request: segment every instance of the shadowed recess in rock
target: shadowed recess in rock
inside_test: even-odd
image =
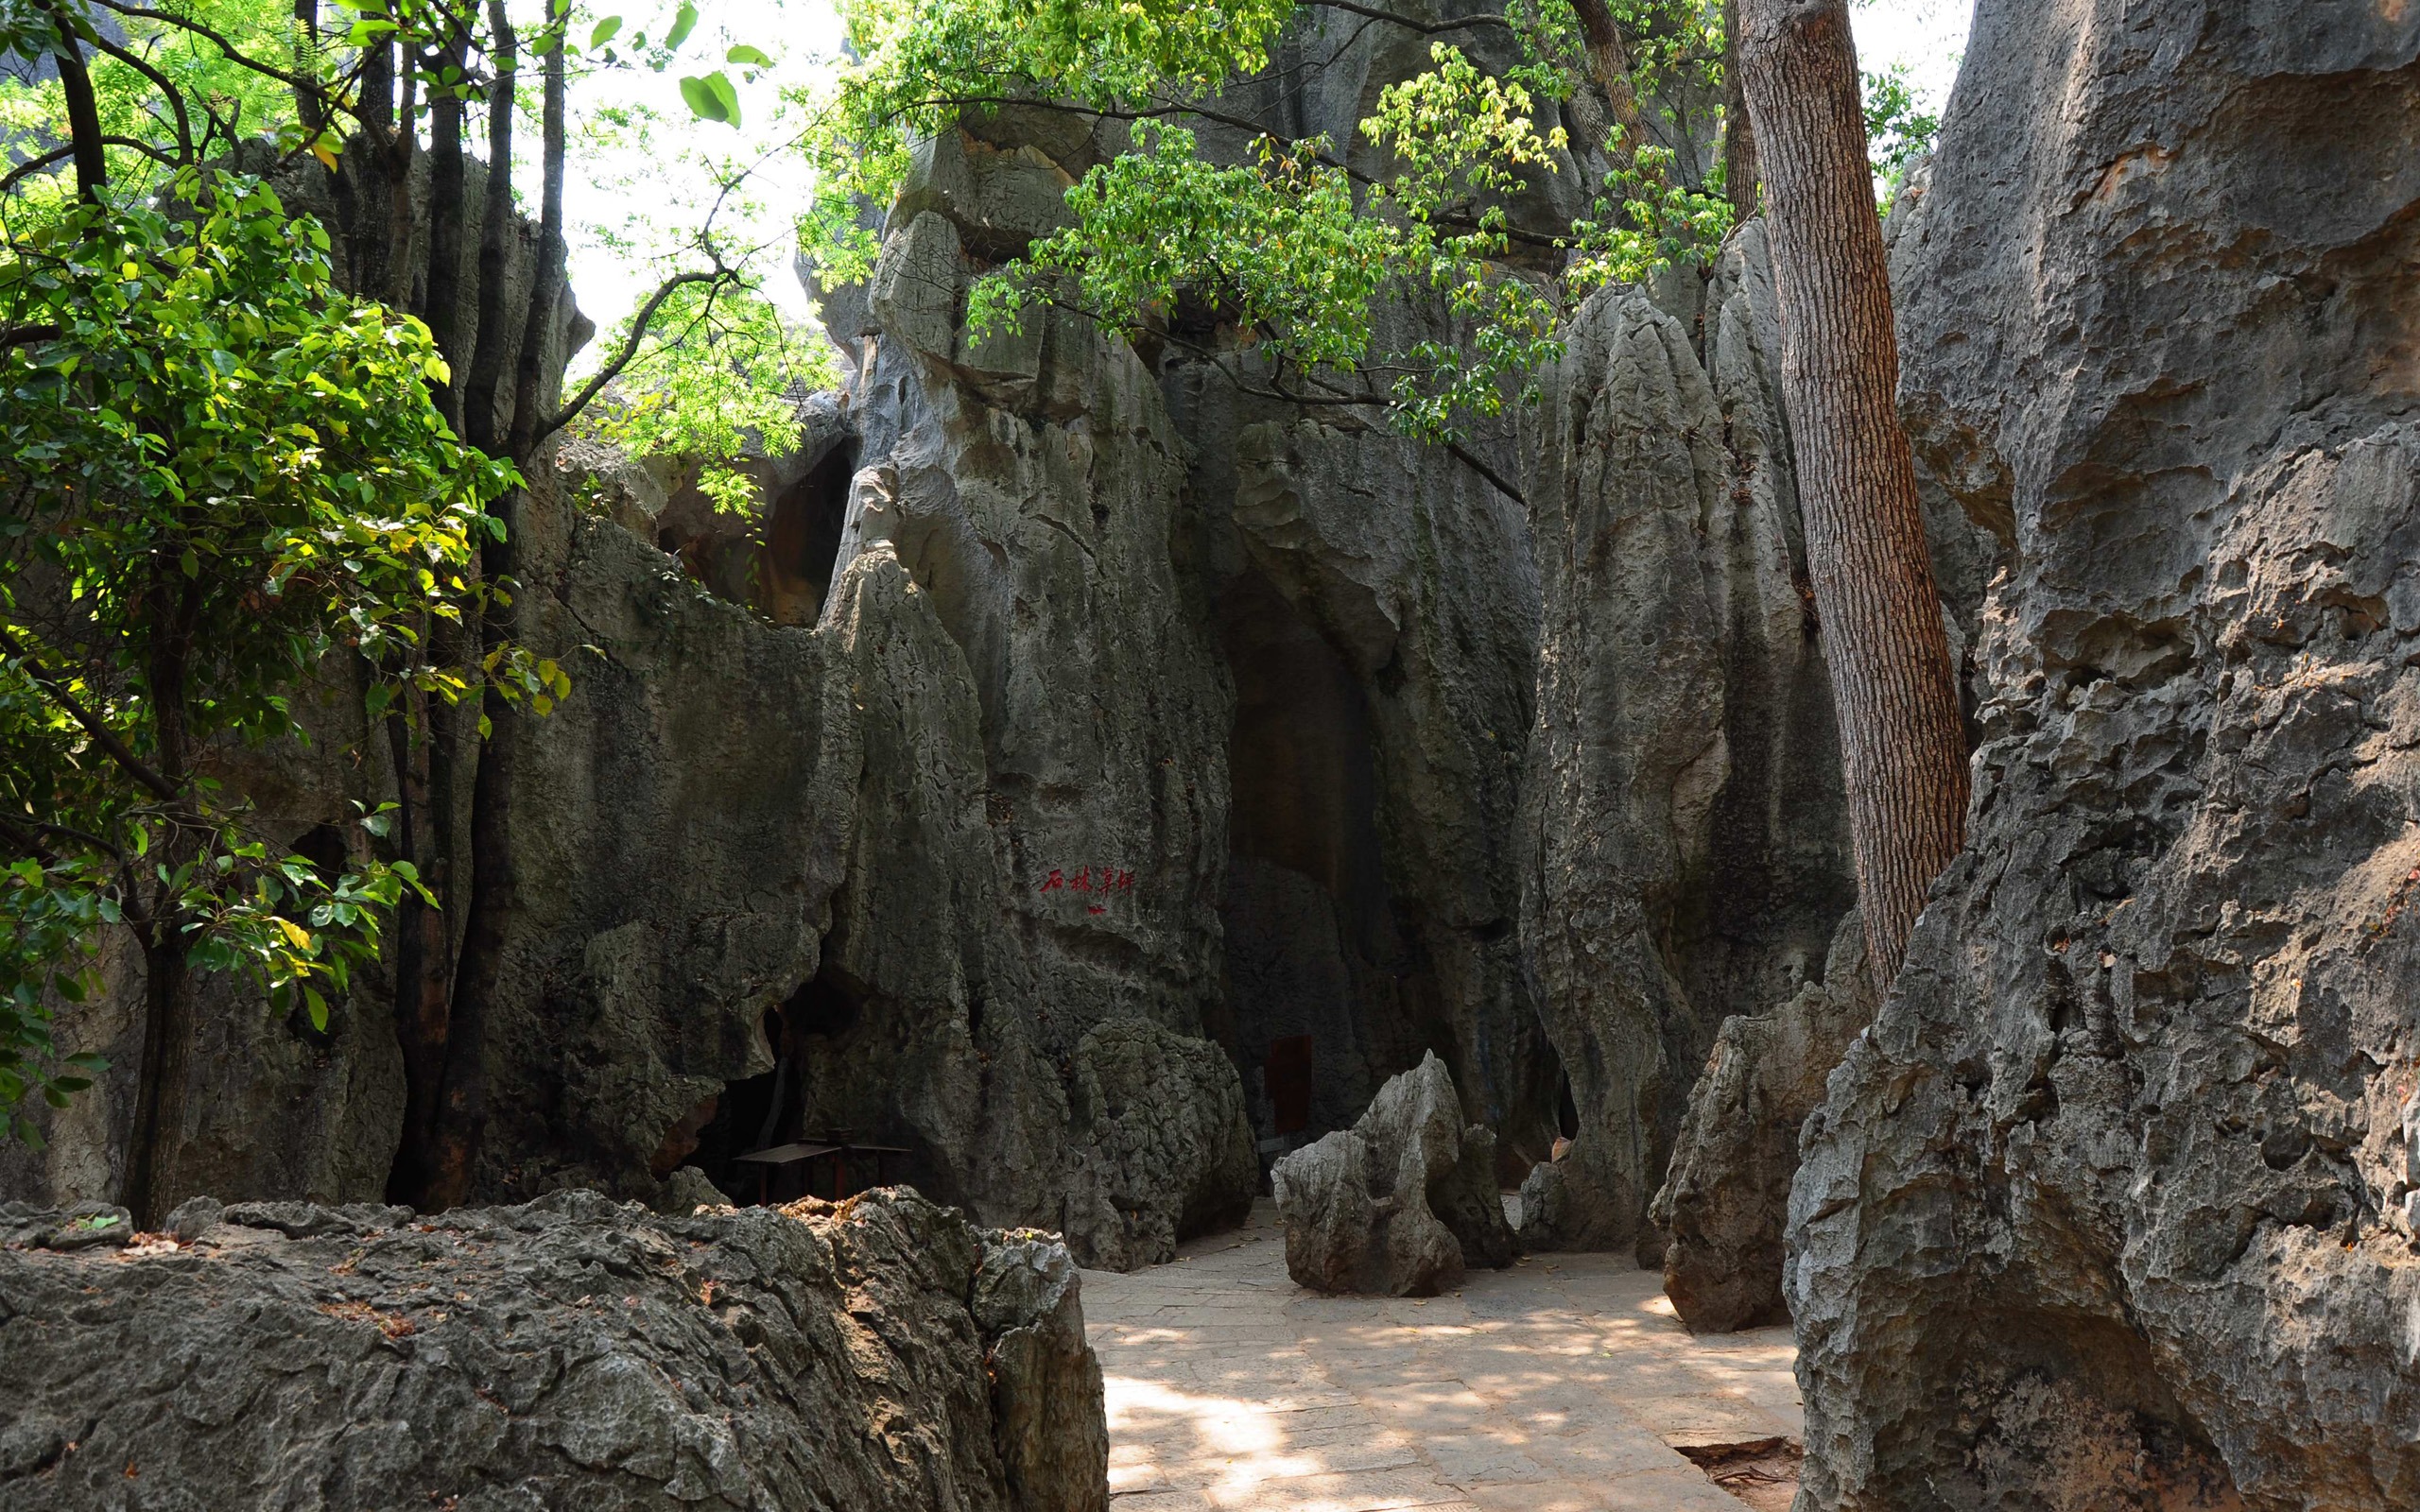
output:
[[[1255,1133],[1264,1143],[1280,1137],[1263,1074],[1273,1041],[1308,1036],[1313,1072],[1307,1127],[1283,1136],[1292,1144],[1352,1124],[1387,1075],[1410,1067],[1430,1045],[1435,985],[1403,928],[1387,887],[1377,823],[1373,736],[1362,690],[1342,657],[1254,571],[1230,583],[1220,602],[1220,628],[1237,690],[1230,747],[1229,872],[1220,914],[1226,934],[1227,1022],[1219,1029],[1243,1077]],[[1451,1038],[1440,1032],[1436,1047],[1451,1051]]]

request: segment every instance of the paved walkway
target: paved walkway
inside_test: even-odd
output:
[[[1131,1275],[1085,1272],[1083,1305],[1106,1380],[1113,1512],[1357,1512],[1417,1507],[1501,1512],[1748,1512],[1675,1448],[1798,1437],[1803,1427],[1786,1328],[1694,1341],[1673,1317],[1657,1277],[1615,1255],[1540,1255],[1503,1272],[1475,1272],[1458,1293],[1426,1300],[1325,1297],[1295,1286],[1284,1270],[1282,1236],[1265,1198],[1248,1228],[1189,1245],[1178,1261]]]

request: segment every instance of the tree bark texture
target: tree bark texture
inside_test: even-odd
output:
[[[1754,128],[1745,103],[1738,62],[1738,0],[1724,0],[1723,14],[1724,57],[1723,154],[1727,198],[1735,211],[1735,223],[1743,222],[1757,214],[1759,186]]]
[[[488,455],[502,455],[503,429],[497,412],[507,353],[508,243],[516,231],[512,195],[512,134],[518,59],[517,40],[502,0],[490,0],[493,77],[488,91],[488,162],[477,259],[476,326],[464,399],[464,438]]]
[[[462,232],[465,176],[463,143],[465,110],[459,84],[449,86],[434,76],[430,83],[431,139],[428,204],[428,268],[423,318],[452,374],[446,382],[430,382],[431,394],[440,412],[458,436],[463,435],[462,382],[468,375],[468,354],[462,349],[461,311]],[[459,73],[467,60],[467,43],[458,29],[445,45],[437,76],[449,67]]]
[[[1880,984],[1894,976],[1930,884],[1960,849],[1968,793],[1966,752],[1955,679],[1931,572],[1909,440],[1895,410],[1898,359],[1883,245],[1872,185],[1855,52],[1845,0],[1737,0],[1737,59],[1764,181],[1782,337],[1782,388],[1795,448],[1809,570],[1841,736],[1852,842],[1871,958]]]

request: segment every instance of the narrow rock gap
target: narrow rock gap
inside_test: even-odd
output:
[[[1377,807],[1376,753],[1363,688],[1339,652],[1255,570],[1232,580],[1220,596],[1218,621],[1237,693],[1229,747],[1229,864],[1221,912],[1226,942],[1225,1022],[1210,1026],[1238,1065],[1261,1153],[1267,1158],[1353,1122],[1387,1076],[1411,1067],[1429,1047],[1453,1057],[1451,1036],[1427,1032],[1439,988],[1386,881]],[[1307,1107],[1297,1086],[1308,1060]]]

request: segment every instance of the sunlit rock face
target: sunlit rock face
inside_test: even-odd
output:
[[[1980,8],[1927,196],[1896,243],[1906,410],[1930,470],[2013,547],[1984,618],[1985,696],[1969,850],[1939,885],[1893,997],[1833,1080],[1792,1195],[1789,1284],[1807,1412],[1805,1506],[2395,1508],[2420,1502],[2420,1256],[2412,1246],[2414,984],[2420,982],[2420,432],[2411,270],[2420,250],[2420,11],[2404,6],[2154,3]]]

